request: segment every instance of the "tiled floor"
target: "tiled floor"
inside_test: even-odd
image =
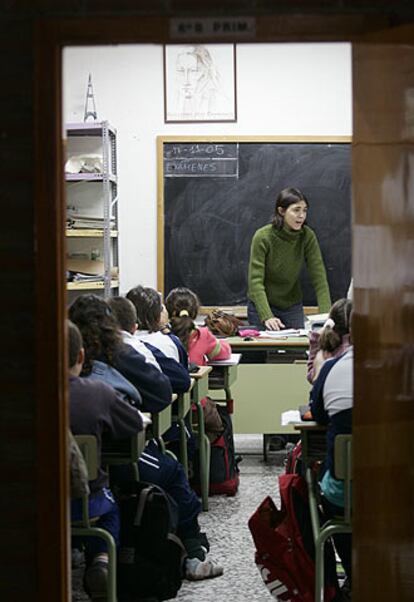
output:
[[[184,581],[175,601],[180,602],[269,602],[273,599],[264,585],[254,562],[254,545],[247,524],[248,519],[265,496],[270,495],[278,501],[277,476],[282,471],[285,452],[275,452],[270,454],[266,465],[262,458],[262,437],[258,435],[237,435],[235,439],[237,453],[244,457],[240,465],[240,486],[236,497],[214,496],[209,498],[209,511],[201,514],[199,518],[202,530],[207,532],[211,547],[211,557],[224,566],[224,575],[218,578],[199,582]],[[74,591],[73,600],[81,602],[89,600],[81,590],[81,568],[74,569]]]

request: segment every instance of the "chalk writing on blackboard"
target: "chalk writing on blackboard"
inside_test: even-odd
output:
[[[164,144],[164,173],[165,177],[228,177],[238,178],[239,166],[239,144],[206,144],[198,143],[196,144]]]

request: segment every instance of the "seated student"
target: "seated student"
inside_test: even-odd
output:
[[[99,455],[101,450],[102,438],[107,433],[111,438],[122,439],[127,438],[143,429],[142,417],[139,411],[128,403],[124,402],[113,388],[105,383],[80,378],[85,356],[80,331],[74,324],[69,322],[68,326],[69,336],[69,407],[71,432],[75,435],[87,434],[96,436]],[[95,525],[108,531],[113,536],[115,543],[119,543],[120,520],[118,507],[108,486],[108,476],[100,465],[97,478],[90,482],[89,512],[91,517],[100,517]],[[86,559],[86,569],[84,577],[84,588],[92,599],[106,599],[106,588],[108,573],[108,557],[106,544],[102,539],[89,537],[85,539]],[[80,520],[82,513],[82,501],[74,498],[71,505],[72,520]]]
[[[173,333],[177,335],[187,350],[190,361],[200,366],[206,365],[209,360],[214,360],[229,359],[231,355],[231,348],[228,342],[218,339],[211,333],[207,327],[197,327],[194,322],[197,316],[200,306],[200,302],[196,294],[189,289],[184,287],[179,287],[170,291],[165,302],[170,319],[171,328]]]
[[[181,393],[189,390],[190,384],[190,377],[187,365],[182,365],[175,359],[167,355],[157,346],[152,345],[149,341],[144,342],[136,335],[137,327],[137,313],[134,304],[128,299],[124,297],[112,297],[108,302],[121,329],[122,337],[124,342],[139,351],[139,346],[142,346],[152,354],[163,373],[169,378],[173,393]],[[166,338],[175,346],[169,338],[164,335],[160,334],[160,336]]]
[[[138,329],[134,335],[144,342],[148,343],[160,350],[167,356],[172,358],[179,362],[184,366],[188,367],[188,358],[187,353],[178,337],[170,332],[168,328],[168,313],[164,305],[161,300],[160,294],[154,289],[148,287],[136,286],[128,292],[126,296],[134,305],[137,313]]]
[[[101,298],[95,295],[80,295],[69,308],[69,316],[78,326],[83,335],[85,347],[85,358],[83,375],[87,376],[91,372],[95,359],[114,367],[137,388],[142,398],[142,410],[154,413],[170,404],[172,395],[171,388],[167,377],[145,361],[143,357],[131,347],[123,343],[118,324],[108,304]],[[177,502],[179,513],[178,535],[182,540],[187,552],[186,569],[186,577],[191,580],[199,580],[218,576],[223,573],[223,569],[212,561],[207,555],[208,543],[200,532],[198,516],[201,510],[201,504],[188,482],[183,469],[178,461],[160,451],[155,441],[150,441],[138,461],[140,479],[161,486]],[[112,378],[111,384],[116,387]]]
[[[330,310],[328,319],[319,331],[311,331],[309,334],[309,356],[307,364],[307,379],[312,384],[316,379],[323,363],[326,359],[341,356],[350,345],[350,317],[352,309],[352,300],[343,298],[336,301],[332,306]]]
[[[327,458],[324,466],[325,470],[320,484],[322,495],[322,503],[327,519],[344,512],[344,488],[343,481],[337,480],[334,476],[334,441],[337,434],[348,434],[352,432],[353,382],[353,349],[352,344],[341,356],[325,361],[311,391],[310,404],[312,416],[319,423],[328,425],[327,440]],[[338,534],[333,536],[336,549],[343,566],[350,585],[352,580],[351,566],[351,555],[352,547],[350,534]]]

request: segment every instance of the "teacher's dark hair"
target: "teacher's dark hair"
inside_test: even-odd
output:
[[[309,207],[309,203],[306,197],[298,188],[289,187],[282,190],[279,194],[276,200],[275,209],[271,224],[278,230],[280,230],[283,228],[284,220],[283,216],[278,211],[279,208],[286,209],[291,205],[303,201],[306,203],[307,207]]]

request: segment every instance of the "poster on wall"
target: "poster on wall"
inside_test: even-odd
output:
[[[164,95],[165,123],[196,122],[233,122],[237,121],[236,96],[236,50],[234,44],[202,44],[198,45],[164,45]]]

